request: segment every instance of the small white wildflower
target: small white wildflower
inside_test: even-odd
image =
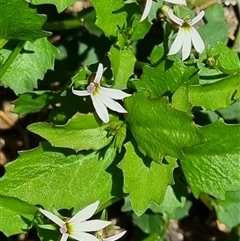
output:
[[[168,54],[169,55],[171,55],[176,54],[182,47],[182,60],[184,60],[188,58],[190,54],[192,46],[192,44],[198,53],[202,53],[204,51],[205,47],[204,43],[201,37],[197,31],[193,26],[194,25],[202,19],[205,13],[204,11],[201,11],[196,17],[191,20],[187,20],[181,19],[175,15],[174,15],[172,10],[170,8],[168,11],[168,15],[171,20],[175,23],[179,25],[179,29],[176,37],[172,45]]]
[[[108,123],[109,121],[109,117],[107,109],[107,107],[114,111],[121,113],[127,113],[127,111],[117,102],[113,100],[121,100],[127,97],[132,96],[120,90],[116,89],[107,88],[100,86],[100,82],[103,74],[103,64],[99,63],[95,78],[94,78],[93,82],[92,82],[88,85],[87,90],[78,90],[72,89],[73,94],[80,96],[89,96],[90,94],[95,109],[98,115],[103,122]]]
[[[99,220],[95,220],[85,221],[88,219],[94,214],[99,204],[99,201],[94,202],[96,203],[91,204],[78,212],[78,213],[71,218],[64,221],[52,213],[48,211],[44,210],[40,208],[39,211],[51,220],[60,227],[59,230],[62,235],[60,241],[65,241],[70,237],[76,240],[80,241],[84,240],[85,241],[100,241],[95,236],[85,232],[92,232],[97,231],[106,227],[112,223],[108,221]]]

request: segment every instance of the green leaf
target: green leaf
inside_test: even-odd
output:
[[[161,230],[161,228],[165,226],[164,223],[165,222],[162,216],[163,215],[157,214],[149,213],[145,213],[140,217],[139,217],[135,214],[132,215],[133,223],[139,227],[143,232],[148,234],[152,234],[156,233],[159,234]]]
[[[116,36],[118,31],[118,26],[121,27],[123,26],[127,17],[127,12],[126,12],[122,9],[124,5],[122,0],[92,0],[90,1],[94,7],[96,11],[97,18],[96,25],[103,30],[103,31],[107,37]]]
[[[231,105],[224,109],[221,109],[217,110],[218,114],[220,114],[220,115],[223,119],[228,121],[228,123],[234,123],[232,122],[236,123],[240,123],[240,99],[239,99]]]
[[[211,52],[214,52],[214,56],[216,56],[216,60],[217,62],[216,64],[219,69],[224,73],[228,74],[232,74],[240,71],[240,63],[237,51],[229,48],[223,43],[221,42],[219,42],[217,48],[209,51],[210,53],[208,54],[211,54]]]
[[[14,102],[15,107],[13,111],[21,116],[23,116],[30,113],[35,113],[40,111],[49,104],[52,99],[54,98],[54,94],[52,92],[42,91],[34,91],[36,92],[31,92],[25,93],[19,96],[19,98],[15,101]],[[34,101],[34,106],[33,104]]]
[[[217,216],[219,220],[230,228],[232,228],[240,224],[240,199],[240,190],[233,192],[228,192],[226,193],[226,197],[224,201],[220,200],[213,200],[212,203],[215,208],[217,215]]]
[[[211,21],[214,22],[222,22],[224,18],[224,9],[223,4],[215,4],[211,6],[206,9],[204,18],[209,22]]]
[[[0,194],[0,217],[1,215],[0,230],[5,233],[4,234],[8,236],[20,233],[26,232],[29,225],[34,218],[35,212],[36,214],[37,209],[36,207],[16,198],[13,197]],[[28,223],[25,222],[28,221]]]
[[[151,99],[144,93],[138,93],[124,100],[125,106],[128,112],[125,116],[129,124],[129,128],[137,143],[140,151],[145,155],[147,155],[157,162],[164,156],[169,155],[178,158],[182,157],[182,148],[196,145],[202,143],[204,140],[198,127],[193,123],[191,115],[173,108],[172,108],[165,97],[157,99]]]
[[[186,201],[186,197],[184,197],[182,196],[180,200],[177,198],[172,187],[170,186],[168,186],[165,194],[164,200],[161,204],[153,203],[149,206],[149,210],[150,209],[155,213],[164,213],[171,214],[178,208],[182,208],[184,205]]]
[[[146,65],[143,68],[143,73],[140,79],[133,82],[138,92],[143,91],[147,91],[151,97],[160,97],[165,93],[170,91],[172,93],[176,91],[178,87],[180,87],[184,82],[191,84],[197,84],[198,82],[197,76],[193,74],[198,70],[193,66],[185,66],[181,61],[177,61],[173,62],[169,60],[165,60],[155,67],[153,67]],[[150,59],[156,61],[156,54],[152,53]],[[153,51],[159,53],[159,48],[155,48]]]
[[[123,171],[124,177],[124,192],[129,193],[132,206],[135,213],[139,216],[145,212],[151,202],[157,202],[159,205],[164,199],[167,186],[174,183],[173,176],[173,171],[177,166],[176,161],[172,158],[167,159],[168,163],[163,164],[157,163],[147,158],[142,156],[137,149],[132,143],[128,142],[125,146],[126,152],[122,161],[118,166]]]
[[[114,148],[109,148],[103,152],[86,152],[76,155],[74,151],[67,149],[63,149],[50,147],[48,143],[44,143],[34,150],[20,152],[18,159],[5,165],[6,173],[0,181],[0,194],[7,195],[18,198],[31,204],[37,204],[41,205],[47,210],[52,211],[54,206],[55,209],[66,208],[74,208],[74,214],[81,208],[99,199],[103,204],[114,196],[122,195],[121,190],[121,181],[118,175],[118,182],[114,184],[113,190],[113,179],[121,171],[114,166],[108,167],[114,162],[116,152]]]
[[[26,1],[31,3],[32,4],[36,5],[43,4],[54,4],[56,7],[58,11],[58,12],[62,12],[64,10],[69,6],[75,2],[77,2],[77,0],[26,0]]]
[[[131,202],[129,194],[128,196],[125,196],[124,199],[124,204],[121,209],[122,212],[128,212],[133,210],[132,207]]]
[[[181,165],[185,176],[195,196],[198,197],[201,192],[206,193],[223,200],[225,197],[225,192],[230,191],[235,191],[240,189],[240,177],[239,168],[240,150],[239,145],[235,145],[239,142],[240,125],[225,125],[222,120],[219,120],[210,125],[202,127],[202,132],[207,140],[205,143],[183,150],[184,156],[181,160]]]
[[[234,99],[233,98],[235,92],[240,86],[240,73],[236,73],[238,74],[232,75],[214,83],[202,85],[192,86],[182,85],[175,93],[172,99],[172,105],[176,108],[182,109],[182,105],[200,106],[208,110],[214,110],[222,108],[226,108],[228,106],[233,103]]]
[[[163,42],[162,44],[154,46],[153,51],[152,51],[150,56],[149,58],[152,64],[153,62],[153,64],[159,61],[164,55],[164,49]]]
[[[127,31],[130,43],[131,42],[133,42],[143,38],[148,32],[151,27],[151,24],[148,20],[140,22],[141,16],[142,16],[142,12],[140,6],[136,2],[132,4],[126,4],[124,8],[128,15],[128,19],[130,19],[128,25],[132,24],[132,26],[128,26],[128,31]],[[154,9],[155,2],[154,1],[151,10],[153,10],[155,13],[154,18],[155,18],[157,10],[158,9]],[[150,15],[152,11],[151,11],[148,16]]]
[[[136,59],[131,49],[129,48],[120,48],[117,46],[112,46],[109,52],[109,56],[111,63],[112,69],[113,71],[114,83],[113,87],[119,89],[126,89],[127,87],[127,83],[129,78],[133,73],[135,63]]]
[[[42,26],[46,20],[46,17],[42,15],[38,15],[36,10],[31,7],[28,3],[24,1],[14,0],[8,1],[10,0],[0,0],[0,27],[1,25],[0,32],[0,39],[14,39],[34,41],[36,39],[48,36],[49,33],[42,31]]]
[[[118,123],[117,118],[111,118],[109,123],[100,125],[96,119],[93,114],[85,114],[87,115],[77,113],[70,119],[66,125],[57,125],[46,123],[34,123],[28,126],[28,130],[37,134],[44,138],[50,142],[52,146],[57,147],[62,147],[74,149],[75,151],[84,150],[99,150],[104,147],[108,145],[111,141],[113,137],[109,132],[110,127],[123,124],[120,120]]]
[[[26,92],[32,91],[35,88],[37,88],[37,83],[38,79],[42,80],[44,76],[48,69],[53,69],[55,56],[59,52],[46,38],[42,38],[37,40],[32,43],[30,42],[26,42],[24,49],[17,57],[11,65],[3,76],[1,80],[5,87],[10,87],[16,94],[20,94]],[[12,51],[6,49],[2,49],[0,52],[4,57],[6,60]]]
[[[208,46],[210,43],[212,47],[216,46],[218,41],[220,41],[226,43],[228,39],[228,36],[229,24],[224,21],[225,18],[224,13],[224,8],[223,4],[219,4],[217,3],[207,8],[205,12],[205,17],[207,21],[207,23],[202,27],[198,30],[203,39],[205,43],[205,46]],[[213,28],[214,30],[214,35],[213,32]]]
[[[189,211],[192,205],[192,202],[188,200],[187,200],[184,205],[183,207],[179,207],[175,209],[173,213],[171,214],[171,218],[177,220],[179,220],[189,215]]]
[[[38,226],[37,225],[37,230],[38,236],[41,241],[54,241],[58,240],[60,235],[58,234],[60,233],[55,230],[51,230],[42,228]]]

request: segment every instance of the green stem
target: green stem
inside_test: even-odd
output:
[[[52,22],[47,22],[43,25],[43,29],[47,31],[62,30],[72,29],[76,28],[80,28],[84,26],[84,23],[79,19],[72,19],[68,20]]]
[[[18,45],[16,47],[10,55],[3,65],[0,69],[0,79],[1,79],[7,70],[13,62],[18,55],[22,49],[25,43],[25,41],[19,41]]]
[[[109,206],[110,206],[114,203],[120,200],[120,198],[116,197],[115,197],[111,199],[106,202],[102,205],[101,204],[101,208],[97,210],[97,213],[101,211]]]

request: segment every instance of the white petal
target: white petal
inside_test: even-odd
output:
[[[198,15],[191,20],[191,26],[193,26],[194,25],[202,19],[205,13],[203,10],[198,14]]]
[[[93,82],[96,83],[98,83],[99,84],[103,74],[103,65],[100,63],[99,63],[95,78]]]
[[[177,53],[181,48],[183,46],[184,38],[184,30],[181,28],[179,28],[179,30],[175,39],[173,43],[170,48],[168,55],[172,55]]]
[[[104,240],[102,241],[114,241],[122,237],[126,232],[127,231],[124,231],[120,233],[110,237],[102,239]]]
[[[63,233],[65,234],[62,234],[62,236],[60,240],[61,241],[67,241],[69,235],[67,233]]]
[[[88,221],[82,222],[78,224],[73,226],[72,229],[73,227],[73,233],[84,232],[91,232],[100,230],[111,224],[112,223],[108,221],[98,220],[92,220]]]
[[[183,30],[184,32],[184,39],[182,49],[182,59],[183,61],[188,58],[191,52],[192,45],[191,42],[191,32],[188,30]]]
[[[43,214],[48,218],[58,225],[59,226],[61,227],[66,223],[58,217],[52,213],[48,211],[44,210],[40,208],[39,207],[39,211]]]
[[[163,1],[175,4],[180,4],[187,5],[185,0],[165,0]]]
[[[104,94],[105,95],[113,99],[117,100],[121,100],[127,97],[130,97],[131,95],[132,94],[128,94],[120,90],[116,89],[107,88],[103,87],[100,86],[99,88]]]
[[[92,94],[90,93],[86,90],[75,90],[73,87],[72,90],[73,94],[80,96],[88,96]]]
[[[144,11],[140,20],[141,23],[144,19],[145,20],[149,13],[151,9],[152,5],[152,0],[146,0],[146,2],[145,6]]]
[[[76,224],[86,220],[91,217],[92,217],[95,212],[96,211],[99,204],[99,201],[97,201],[89,205],[83,209],[81,210],[68,221],[68,223],[74,226]]]
[[[202,53],[204,51],[205,47],[204,43],[201,37],[197,31],[194,27],[191,27],[191,36],[192,42],[194,47],[198,53]]]
[[[101,120],[105,123],[108,123],[109,121],[109,116],[107,108],[104,104],[99,97],[99,95],[91,95],[92,101],[97,114]]]
[[[181,26],[182,26],[182,25],[184,21],[175,15],[173,14],[173,10],[171,9],[169,9],[167,13],[168,13],[169,18],[174,22]]]
[[[105,123],[108,123],[109,121],[109,117],[107,108],[99,97],[99,95],[91,95],[92,100],[93,104],[94,107],[97,113],[97,114],[101,120]]]
[[[80,241],[99,241],[96,237],[90,234],[82,232],[80,232],[78,233],[70,234],[69,236],[74,239]]]
[[[99,99],[103,102],[104,105],[112,110],[117,112],[120,113],[127,113],[127,111],[117,102],[108,97],[101,93],[101,94],[98,95]]]

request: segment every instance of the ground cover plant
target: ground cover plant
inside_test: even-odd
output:
[[[188,240],[240,240],[240,64],[239,57],[240,43],[238,27],[239,9],[240,4],[236,1],[176,0],[33,0],[0,0],[0,161],[1,166],[0,191],[0,240],[61,240],[102,241],[126,240],[152,241],[169,240],[173,241]],[[192,236],[192,231],[202,223],[195,222],[201,212],[205,215],[203,232]],[[215,231],[210,234],[205,231],[209,228]]]

